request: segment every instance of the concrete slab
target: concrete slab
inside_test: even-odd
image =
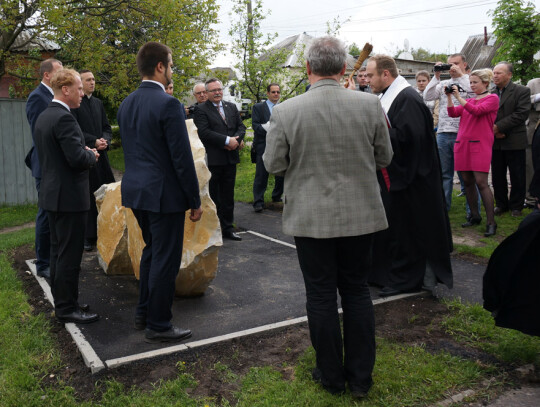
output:
[[[173,353],[219,341],[305,321],[305,291],[292,237],[284,235],[281,230],[281,213],[266,210],[261,213],[255,213],[250,204],[236,204],[235,212],[237,227],[242,231],[242,242],[225,240],[219,254],[219,266],[217,276],[203,296],[192,298],[176,298],[173,305],[173,324],[191,329],[194,336],[180,344],[148,344],[143,341],[144,332],[133,329],[133,320],[138,297],[138,283],[134,276],[107,276],[99,266],[94,252],[84,254],[80,279],[80,302],[90,304],[92,312],[100,314],[102,320],[93,324],[76,326],[72,324],[66,324],[69,330],[76,328],[72,333],[89,367],[95,372],[105,367],[114,367],[140,359]],[[481,298],[481,278],[485,267],[454,260],[456,288],[452,291],[441,289],[436,294],[443,296],[458,296],[475,301]],[[381,300],[377,295],[378,288],[372,288],[372,296],[375,304],[405,297],[403,295]],[[49,286],[41,278],[42,286],[46,292]]]

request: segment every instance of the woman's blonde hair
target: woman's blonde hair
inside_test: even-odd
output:
[[[493,77],[493,73],[491,69],[485,68],[487,69],[483,69],[475,70],[471,72],[470,76],[475,76],[479,78],[484,83],[488,83],[488,84],[492,81]]]

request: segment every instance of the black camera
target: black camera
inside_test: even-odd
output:
[[[456,86],[459,92],[464,92],[464,90],[459,84],[455,83],[451,84],[448,84],[444,89],[445,94],[452,94],[453,92],[452,86]]]
[[[449,71],[452,66],[452,64],[443,64],[439,65],[435,65],[433,68],[433,71],[436,72]]]
[[[195,105],[192,105],[188,107],[188,113],[189,115],[193,115],[195,110]]]

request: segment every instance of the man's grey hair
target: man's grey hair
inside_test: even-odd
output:
[[[215,78],[209,78],[205,83],[205,90],[208,91],[208,86],[210,83],[219,82],[222,88],[223,86],[223,85],[221,81],[219,79]]]
[[[505,65],[509,72],[509,73],[513,74],[513,64],[506,61],[501,61],[496,64],[496,66],[499,65]]]
[[[192,93],[195,94],[195,90],[197,86],[203,86],[205,89],[205,84],[202,82],[199,82],[195,83],[194,87],[193,85]]]
[[[313,73],[319,76],[332,76],[340,73],[344,66],[347,56],[347,50],[344,43],[340,40],[330,35],[314,39],[306,54],[306,59]]]

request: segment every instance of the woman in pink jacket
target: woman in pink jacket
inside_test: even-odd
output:
[[[490,168],[494,138],[493,127],[499,106],[499,97],[494,94],[489,94],[488,90],[493,74],[490,69],[474,70],[470,75],[471,90],[478,96],[466,100],[461,97],[456,85],[452,85],[452,92],[446,91],[448,99],[448,113],[450,117],[461,117],[458,134],[454,147],[454,168],[461,173],[465,184],[465,190],[467,201],[471,210],[471,214],[466,223],[462,224],[462,227],[468,227],[481,223],[481,217],[478,211],[478,197],[476,192],[475,183],[478,188],[485,208],[487,220],[485,236],[494,236],[497,226],[494,219],[494,200],[492,192],[488,184],[488,175]],[[454,107],[451,98],[452,94],[460,102],[460,106]]]

